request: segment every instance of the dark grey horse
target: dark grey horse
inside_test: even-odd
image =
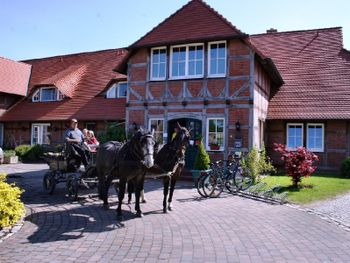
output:
[[[171,175],[164,177],[163,182],[164,187],[163,192],[163,212],[167,213],[168,210],[172,211],[172,200],[175,187],[177,181],[182,171],[185,164],[185,155],[186,149],[188,145],[190,137],[190,132],[185,127],[181,127],[177,122],[178,131],[174,139],[170,142],[166,144],[156,153],[155,162],[155,166],[148,171],[151,173],[168,173]],[[167,199],[169,193],[168,204],[167,206]],[[169,183],[170,185],[170,194],[169,191]]]
[[[138,130],[131,139],[130,141],[124,144],[119,142],[113,141],[107,142],[100,146],[97,154],[96,163],[96,167],[99,179],[99,197],[103,200],[105,208],[108,208],[108,190],[111,184],[112,180],[118,178],[119,180],[118,203],[117,213],[120,217],[122,213],[121,207],[125,192],[126,182],[131,181],[135,187],[135,195],[136,199],[135,208],[137,215],[141,217],[142,213],[140,207],[140,193],[143,189],[145,172],[147,168],[151,168],[154,164],[154,149],[155,141],[152,133],[142,130]]]

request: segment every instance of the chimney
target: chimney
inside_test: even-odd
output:
[[[277,33],[278,31],[278,30],[274,28],[269,28],[271,29],[266,30],[266,33],[270,34],[271,33]]]

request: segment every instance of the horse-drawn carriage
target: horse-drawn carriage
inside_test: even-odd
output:
[[[78,196],[79,187],[92,188],[97,185],[98,181],[95,164],[95,157],[96,153],[92,152],[90,154],[90,164],[83,172],[80,168],[81,163],[79,158],[75,158],[68,152],[66,145],[61,152],[50,152],[44,153],[43,158],[49,166],[49,171],[44,174],[43,181],[43,188],[45,192],[49,194],[53,194],[55,188],[58,183],[66,183],[66,187],[68,196],[71,200],[76,200]]]

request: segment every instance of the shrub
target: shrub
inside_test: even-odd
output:
[[[208,154],[205,149],[203,142],[201,140],[201,142],[198,146],[198,150],[197,154],[195,158],[194,167],[195,170],[205,170],[209,169],[210,159],[209,155]]]
[[[7,158],[16,156],[16,152],[13,150],[5,150],[4,153],[4,157],[6,157]]]
[[[16,147],[15,150],[17,154],[23,162],[24,161],[38,161],[42,155],[44,151],[43,147],[42,146],[37,144],[38,145],[29,146],[31,145],[21,145]]]
[[[258,180],[259,182],[259,178],[262,173],[266,173],[275,172],[276,170],[271,161],[267,158],[266,153],[266,151],[265,146],[263,149],[260,154],[258,151],[254,146],[249,152],[246,157],[242,159],[241,163],[244,170],[249,173],[252,177],[254,185]]]
[[[24,212],[24,205],[21,201],[20,198],[23,191],[18,187],[13,184],[9,184],[5,182],[6,178],[6,174],[0,174],[0,229],[14,224],[20,219]]]
[[[347,177],[345,178],[350,178],[350,157],[348,157],[344,159],[341,165],[341,172],[342,176]]]
[[[308,150],[304,147],[298,147],[295,151],[287,150],[285,145],[279,144],[274,144],[276,151],[282,154],[281,158],[285,163],[285,171],[287,175],[291,177],[293,186],[297,186],[302,181],[302,177],[308,177],[315,171],[317,167],[314,162],[318,160],[318,156]]]
[[[111,123],[113,124],[108,124],[106,130],[97,134],[97,138],[101,144],[106,142],[109,141],[125,141],[126,139],[125,128],[125,124],[123,123]]]

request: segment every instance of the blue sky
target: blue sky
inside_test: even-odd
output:
[[[128,46],[150,30],[165,18],[188,2],[184,0],[56,0],[0,0],[0,56],[6,57],[16,60],[35,58]],[[228,0],[207,0],[206,2],[219,12],[241,30],[249,34],[265,32],[269,28],[273,27],[281,31],[343,26],[344,47],[350,50],[350,20],[349,16],[350,0],[284,0],[252,0],[248,1]]]

